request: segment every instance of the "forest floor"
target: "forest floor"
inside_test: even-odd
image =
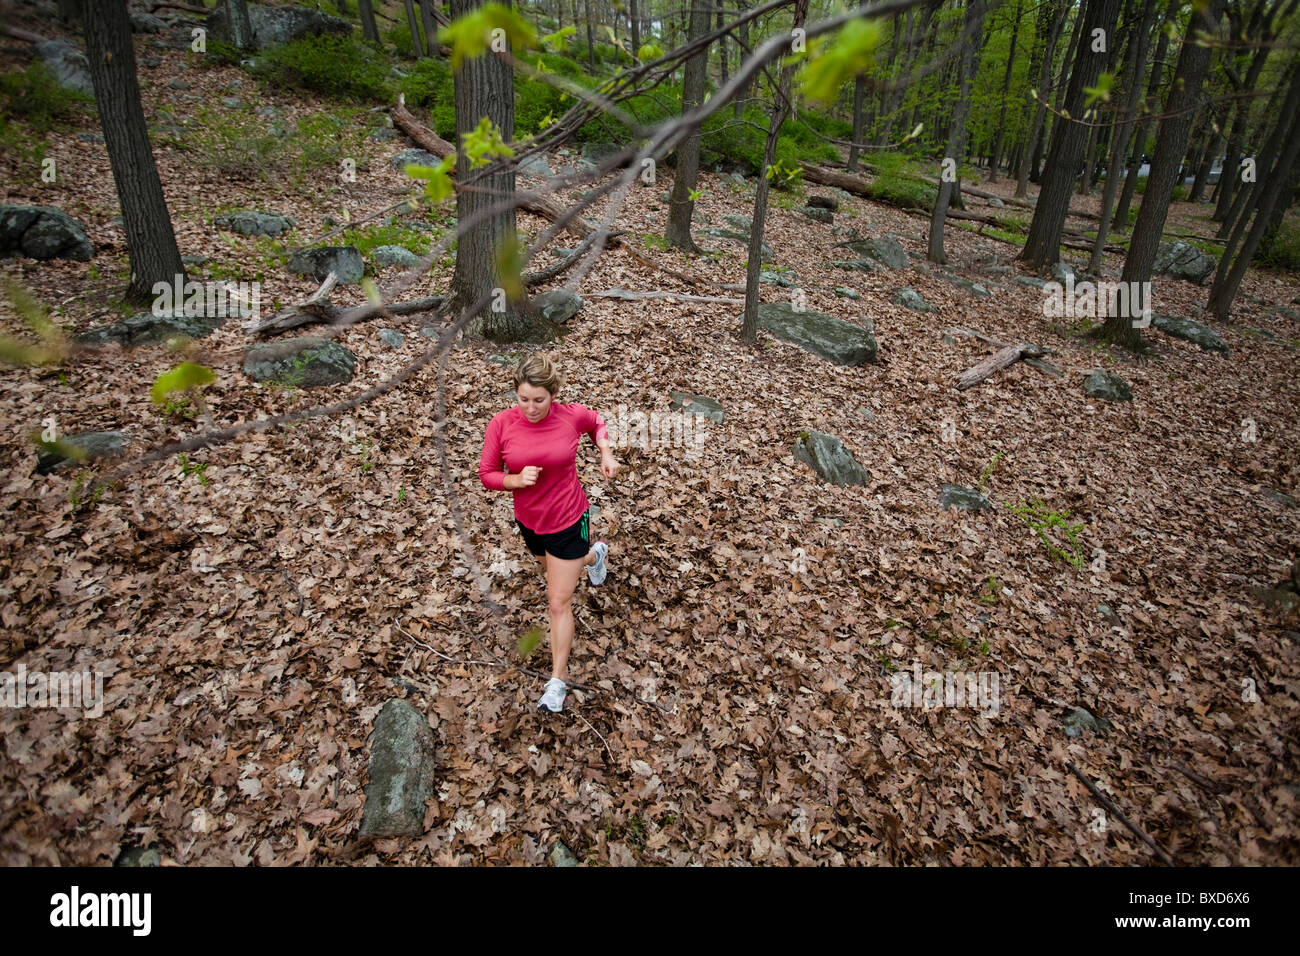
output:
[[[177,358],[164,347],[84,353],[57,374],[20,368],[0,375],[0,509],[0,668],[105,674],[103,716],[51,709],[0,710],[0,862],[107,865],[125,845],[157,845],[166,860],[184,864],[540,863],[558,838],[589,863],[1149,864],[1154,852],[1087,791],[1072,764],[1180,865],[1297,863],[1297,623],[1260,603],[1296,561],[1300,356],[1295,308],[1300,277],[1251,270],[1224,337],[1226,357],[1147,330],[1156,353],[1141,362],[1083,339],[1075,322],[1045,319],[1040,290],[1008,281],[1017,246],[949,226],[949,269],[994,291],[977,298],[924,265],[926,216],[854,199],[834,219],[868,238],[893,233],[914,257],[909,269],[865,275],[827,267],[840,236],[777,200],[764,237],[819,311],[876,328],[878,363],[840,368],[763,334],[756,348],[737,341],[738,305],[590,298],[552,354],[568,377],[561,398],[604,411],[668,412],[670,389],[716,397],[726,410],[696,456],[679,447],[615,448],[626,470],[607,482],[588,443],[578,469],[611,550],[608,582],[578,587],[572,677],[582,683],[559,716],[535,712],[541,679],[482,659],[518,662],[519,635],[547,620],[544,586],[513,527],[509,496],[483,491],[476,472],[486,422],[515,399],[502,347],[466,341],[453,354],[447,379],[450,499],[434,445],[437,363],[355,413],[351,438],[331,418],[257,434],[143,468],[95,503],[77,502],[77,471],[38,476],[29,433],[53,415],[61,432],[125,429],[136,453],[195,433],[196,423],[155,410],[148,388]],[[304,179],[270,165],[234,181],[181,142],[156,151],[181,250],[263,282],[262,301],[303,299],[315,284],[264,265],[269,244],[214,229],[212,211],[232,206],[295,216],[295,248],[329,231],[323,216],[358,218],[408,195],[412,185],[388,160],[409,143],[360,138],[357,183],[339,184],[332,167]],[[60,134],[48,146],[62,173],[44,186],[10,156],[0,157],[9,202],[53,204],[86,223],[98,252],[93,262],[0,263],[78,332],[115,319],[128,258],[103,145]],[[367,737],[380,706],[400,695],[427,713],[439,743],[438,790],[423,839],[358,840],[367,774]],[[238,371],[249,337],[233,320],[202,343],[219,380],[205,392],[217,427],[350,396],[394,374],[432,345],[409,319],[402,349],[382,345],[374,319],[336,334],[359,358],[354,381],[326,392],[257,386]],[[253,87],[237,68],[194,69],[187,54],[149,49],[139,38],[147,117],[166,105],[181,121]],[[744,247],[697,231],[729,213],[751,216],[753,189],[703,173],[696,240],[718,254],[696,258],[644,248],[658,262],[720,283],[743,282]],[[913,671],[997,675],[998,708],[892,705],[891,676]],[[866,487],[829,487],[791,455],[791,442],[807,428],[835,433],[870,473]],[[966,392],[953,384],[993,348],[948,328],[1053,347],[1060,379],[1018,364]],[[621,288],[707,294],[616,249],[604,252],[578,292]],[[1081,525],[1081,568],[1053,557],[1012,506],[1036,499]],[[635,192],[615,224],[633,236],[662,234],[668,178]],[[1110,405],[1084,395],[1082,377],[1100,366],[1130,381],[1134,401]],[[1194,317],[1207,289],[1156,280],[1157,312]],[[972,513],[940,510],[940,483],[981,484],[996,507]],[[454,506],[505,615],[487,611],[459,550]],[[332,105],[289,91],[256,96],[291,121],[331,113]],[[1176,204],[1169,230],[1209,236],[1208,208]],[[918,290],[937,311],[920,315],[889,302],[902,285]],[[449,257],[409,294],[439,294],[450,279]],[[1106,723],[1069,736],[1066,715],[1079,706]],[[765,301],[788,300],[788,290],[762,285]],[[544,223],[521,214],[521,229],[534,236]],[[525,666],[548,668],[544,643]]]

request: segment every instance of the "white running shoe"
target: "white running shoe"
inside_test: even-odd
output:
[[[552,677],[547,682],[544,693],[538,704],[538,710],[548,710],[553,713],[557,713],[561,711],[567,692],[567,684],[558,678]]]
[[[598,540],[594,547],[597,558],[595,563],[586,568],[591,585],[599,585],[603,583],[607,575],[606,559],[609,549],[607,543]]]

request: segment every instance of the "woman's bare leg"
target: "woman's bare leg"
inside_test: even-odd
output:
[[[564,560],[548,554],[546,558],[547,564],[547,579],[548,609],[553,667],[552,676],[566,681],[567,664],[573,641],[575,627],[572,606],[572,597],[583,568],[595,560],[591,554],[582,559]]]

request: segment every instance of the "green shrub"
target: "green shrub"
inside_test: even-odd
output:
[[[34,132],[45,133],[57,126],[83,120],[93,108],[93,97],[61,87],[47,67],[42,62],[34,62],[23,71],[0,74],[0,100],[4,105],[3,116],[23,120]]]
[[[1186,201],[1188,194],[1188,190],[1185,185],[1177,185],[1174,189],[1171,196],[1171,201],[1176,202],[1181,202]]]
[[[1285,219],[1278,227],[1269,231],[1263,237],[1255,259],[1256,263],[1262,266],[1296,272],[1300,272],[1300,223],[1293,219]]]
[[[260,70],[268,81],[276,85],[299,88],[339,98],[386,103],[394,97],[388,75],[389,65],[383,55],[356,37],[322,36],[301,39],[265,53]]]
[[[384,224],[368,224],[359,228],[344,230],[342,241],[357,248],[363,256],[369,256],[376,247],[387,245],[400,245],[420,256],[426,255],[432,247],[432,234],[410,228],[399,222]]]

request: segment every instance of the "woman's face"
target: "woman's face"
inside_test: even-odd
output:
[[[518,404],[526,418],[531,422],[538,422],[545,418],[549,413],[553,396],[544,388],[525,382],[517,387]]]

